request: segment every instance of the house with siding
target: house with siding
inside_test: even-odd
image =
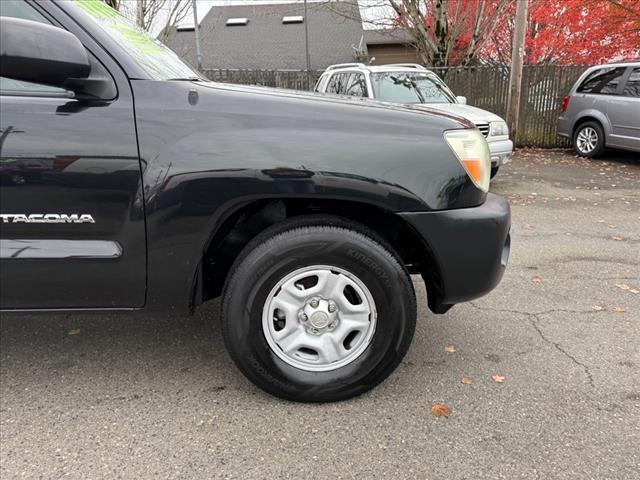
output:
[[[309,58],[311,69],[323,69],[329,65],[337,63],[353,62],[357,54],[357,49],[363,45],[363,29],[357,2],[341,1],[337,2],[308,3],[306,16],[303,3],[292,3],[216,6],[212,7],[200,23],[201,48],[203,59],[203,69],[256,69],[301,70],[307,68],[305,41],[305,22],[308,36]],[[179,55],[195,66],[196,59],[193,27],[178,27],[170,35],[166,43]]]
[[[413,48],[397,32],[364,30],[357,0],[308,2],[306,14],[303,3],[248,4],[211,7],[199,24],[203,70],[230,69],[271,70],[305,70],[307,66],[307,52],[305,39],[307,35],[310,70],[322,70],[333,64],[360,61],[367,62],[372,56],[376,57],[375,63],[416,62]],[[166,43],[179,55],[194,66],[196,62],[194,26],[179,26],[171,32]]]
[[[419,55],[414,46],[411,38],[405,30],[397,28],[391,29],[376,29],[364,31],[364,42],[367,47],[367,59],[371,64],[378,65],[397,63],[420,63]]]

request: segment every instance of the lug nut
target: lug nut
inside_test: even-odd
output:
[[[316,328],[312,328],[311,330],[313,334],[317,334],[315,335],[319,334],[319,330]]]
[[[313,308],[317,308],[319,306],[319,302],[318,299],[313,298],[310,302],[311,307]]]
[[[336,310],[336,304],[333,302],[329,302],[328,306],[328,310],[330,313],[334,313]]]
[[[334,329],[336,327],[337,323],[337,321],[334,321],[328,325],[329,330],[330,329]]]
[[[303,312],[300,312],[298,316],[301,321],[306,322],[308,320],[308,316]]]

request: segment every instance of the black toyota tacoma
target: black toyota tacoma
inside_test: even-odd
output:
[[[221,84],[207,81],[170,51],[98,0],[2,0],[0,8],[0,305],[2,311],[55,312],[99,311],[189,313],[208,300],[222,296],[222,331],[230,356],[251,381],[271,394],[298,401],[330,401],[348,398],[374,387],[396,368],[410,345],[416,321],[416,302],[410,273],[421,274],[427,287],[429,307],[435,314],[487,293],[500,282],[509,254],[510,209],[504,198],[488,193],[490,162],[486,141],[472,125],[460,118],[403,107],[289,91]]]

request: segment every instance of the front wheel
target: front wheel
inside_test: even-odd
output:
[[[605,142],[603,129],[599,123],[593,121],[589,121],[580,125],[574,132],[573,141],[574,150],[581,156],[588,157],[595,157],[599,155],[603,152]]]
[[[276,396],[295,401],[318,402],[343,400],[365,392],[384,380],[398,366],[408,349],[415,329],[416,309],[414,290],[408,273],[388,247],[364,229],[324,219],[317,222],[308,219],[303,221],[295,221],[284,227],[272,227],[250,243],[243,251],[235,264],[224,294],[222,316],[224,340],[230,355],[239,368],[255,385]]]

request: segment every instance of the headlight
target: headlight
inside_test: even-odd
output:
[[[491,122],[489,123],[490,129],[490,136],[504,136],[508,135],[508,129],[507,124],[503,121],[499,121],[495,122]]]
[[[478,130],[474,129],[462,129],[458,130],[445,131],[444,136],[446,141],[476,186],[485,192],[489,189],[491,163],[490,162],[490,152],[486,140]]]

